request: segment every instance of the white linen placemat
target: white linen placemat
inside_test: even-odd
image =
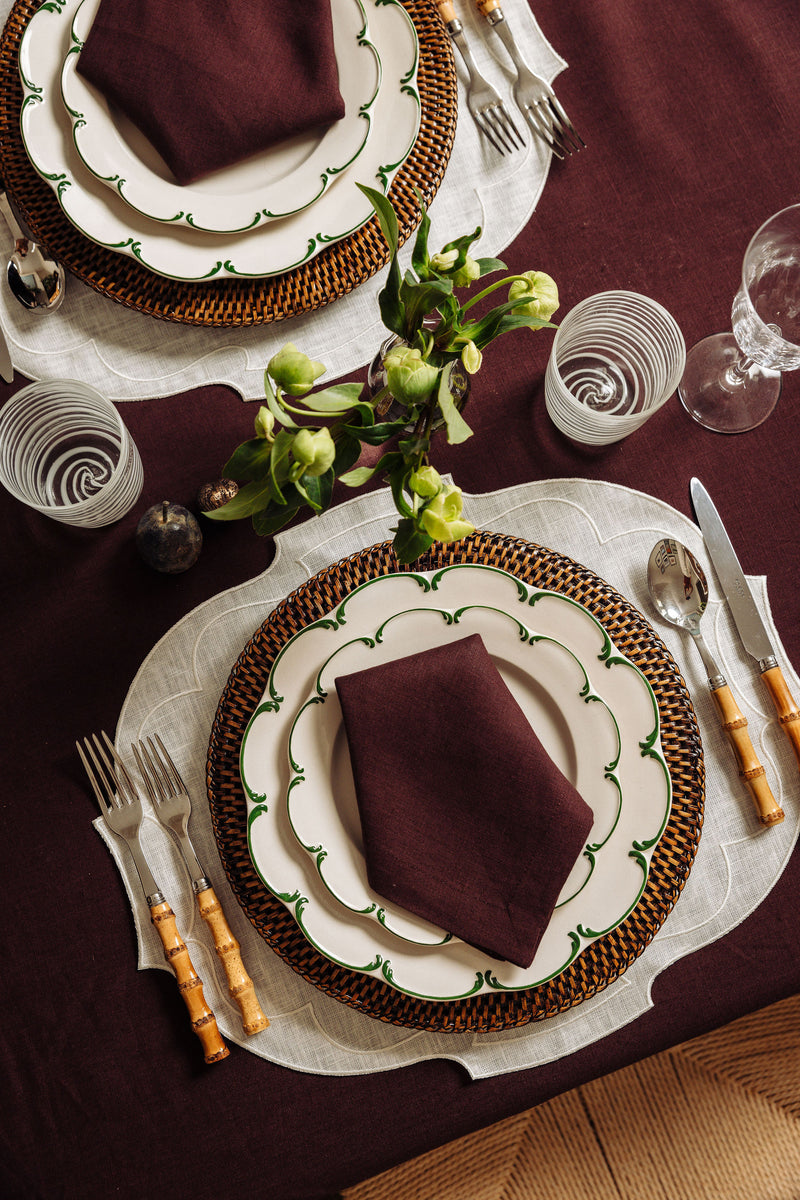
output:
[[[220,865],[205,795],[204,774],[209,736],[219,698],[238,655],[270,611],[297,586],[338,559],[386,539],[394,511],[388,490],[360,496],[278,537],[275,561],[261,576],[209,600],[184,618],[156,645],[133,680],[118,723],[116,744],[127,757],[131,741],[159,731],[193,795],[192,833],[200,859],[222,902],[271,1025],[253,1038],[245,1038],[211,941],[197,910],[173,842],[148,810],[144,822],[143,843],[157,881],[171,903],[224,1036],[267,1059],[305,1072],[346,1075],[389,1069],[440,1056],[461,1062],[474,1078],[536,1066],[569,1054],[638,1018],[651,1004],[652,980],[671,963],[728,933],[757,907],[777,881],[791,853],[800,823],[796,762],[753,665],[742,650],[711,568],[709,605],[704,622],[709,641],[749,723],[751,736],[787,819],[768,831],[759,825],[709,694],[699,657],[689,640],[656,619],[646,592],[645,567],[652,545],[662,536],[675,536],[707,564],[702,535],[689,519],[653,497],[610,483],[574,479],[538,482],[465,499],[469,518],[481,529],[518,536],[555,549],[594,570],[649,617],[678,662],[694,701],[703,740],[707,772],[705,822],[695,865],[677,905],[650,946],[617,982],[567,1013],[513,1031],[490,1034],[436,1034],[398,1029],[357,1013],[309,985],[264,944],[241,911]],[[123,874],[138,934],[140,968],[167,968],[126,849],[118,846],[97,820],[96,824]],[[800,681],[787,661],[770,616],[765,578],[750,580],[790,688],[797,693]]]
[[[123,307],[70,276],[65,303],[57,312],[44,316],[21,308],[6,288],[0,289],[0,321],[8,341],[14,367],[29,378],[74,378],[89,383],[116,402],[171,395],[203,384],[230,384],[245,400],[263,398],[263,372],[267,362],[288,340],[328,367],[331,378],[353,371],[370,361],[386,334],[378,313],[377,296],[385,278],[386,268],[353,292],[319,311],[285,321],[241,329],[195,328],[161,321]],[[465,107],[464,66],[456,52],[459,87],[459,117],[454,146],[444,180],[431,206],[431,248],[437,249],[453,237],[483,227],[476,253],[497,258],[528,222],[543,190],[550,163],[550,152],[525,129],[525,151],[501,157],[478,132]],[[510,107],[513,72],[506,51],[472,3],[459,5],[459,15],[476,60]],[[529,66],[550,82],[567,66],[540,31],[525,0],[505,0],[504,8]],[[5,20],[11,7],[10,0],[0,0],[0,16]],[[524,269],[549,270],[547,262],[530,262]],[[403,257],[408,261],[412,247],[407,243]],[[0,221],[0,236],[10,237]]]

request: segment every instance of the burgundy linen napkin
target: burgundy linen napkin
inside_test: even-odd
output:
[[[477,634],[461,640],[335,679],[355,780],[369,884],[380,895],[496,957],[529,967],[563,886],[591,831],[593,812],[547,754]]]
[[[181,185],[253,155],[286,138],[338,120],[344,113],[334,49],[330,0],[102,0],[78,61],[78,71],[142,131],[159,153]]]

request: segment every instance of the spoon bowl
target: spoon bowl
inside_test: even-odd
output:
[[[7,265],[7,279],[10,289],[17,300],[26,308],[47,312],[55,311],[63,302],[66,284],[66,272],[61,264],[47,256],[41,247],[27,236],[20,227],[12,211],[5,192],[0,191],[0,210],[15,241],[15,249]]]
[[[708,601],[708,585],[702,566],[686,547],[673,539],[662,539],[653,548],[648,563],[648,586],[651,598],[659,614],[669,623],[690,632],[697,631]]]

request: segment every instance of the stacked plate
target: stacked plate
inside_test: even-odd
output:
[[[292,271],[363,226],[373,216],[372,206],[356,185],[360,182],[386,191],[413,149],[420,129],[421,104],[417,81],[420,42],[407,8],[397,0],[331,0],[336,57],[346,116],[334,125],[294,139],[190,186],[178,187],[152,145],[77,72],[81,50],[100,0],[63,0],[40,8],[29,21],[20,42],[19,65],[24,94],[20,120],[25,152],[38,173],[51,186],[65,218],[97,245],[132,258],[159,276],[190,282],[270,277]]]
[[[379,576],[360,585],[327,615],[296,632],[277,654],[262,698],[249,721],[241,746],[241,770],[247,802],[249,851],[260,878],[292,914],[307,941],[333,964],[372,976],[408,997],[438,1002],[533,988],[562,973],[584,949],[622,923],[638,902],[647,883],[651,857],[669,819],[672,800],[671,775],[661,747],[659,708],[650,682],[586,608],[561,593],[532,586],[494,567],[464,564],[438,570]],[[555,762],[574,784],[595,813],[591,835],[566,884],[532,966],[526,970],[499,961],[381,899],[369,887],[349,756],[334,681],[337,676],[474,634],[479,633],[495,663]]]

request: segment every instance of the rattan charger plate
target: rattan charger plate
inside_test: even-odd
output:
[[[434,570],[457,563],[477,563],[502,569],[533,585],[559,592],[582,604],[604,627],[618,649],[633,661],[652,686],[660,712],[662,748],[672,780],[672,808],[666,827],[653,855],[647,883],[637,907],[615,930],[592,943],[558,977],[525,991],[489,993],[449,1002],[419,1000],[401,993],[379,979],[342,968],[319,953],[305,937],[290,912],[263,884],[250,858],[247,837],[247,807],[239,770],[239,752],[246,727],[263,694],[272,664],[281,647],[300,629],[331,611],[357,586],[376,576],[403,571],[387,542],[340,561],[304,583],[272,612],[242,651],[223,692],[213,724],[207,762],[207,787],[213,828],[223,868],[245,914],[266,943],[312,985],[358,1011],[399,1026],[442,1032],[488,1032],[516,1027],[563,1012],[607,987],[643,952],[671,911],[691,871],[702,828],[705,774],[700,734],[687,688],[670,653],[645,619],[629,602],[590,570],[555,552],[509,536],[480,532],[452,546],[436,545],[414,565],[414,570]]]
[[[19,45],[28,23],[40,5],[40,0],[16,0],[5,27],[0,45],[0,167],[3,183],[33,233],[71,272],[96,291],[127,307],[166,321],[203,326],[242,326],[273,322],[321,308],[363,284],[388,261],[388,250],[375,216],[358,231],[330,245],[305,264],[280,275],[254,279],[227,278],[184,283],[154,274],[135,260],[94,243],[68,221],[49,183],[42,179],[29,161],[20,134],[20,112],[23,98],[18,66]],[[427,207],[440,186],[452,150],[457,116],[457,84],[450,39],[433,0],[400,0],[417,29],[420,51],[417,81],[421,104],[421,126],[413,150],[392,183],[389,194],[398,217],[401,241],[406,241],[422,217],[416,188]]]

